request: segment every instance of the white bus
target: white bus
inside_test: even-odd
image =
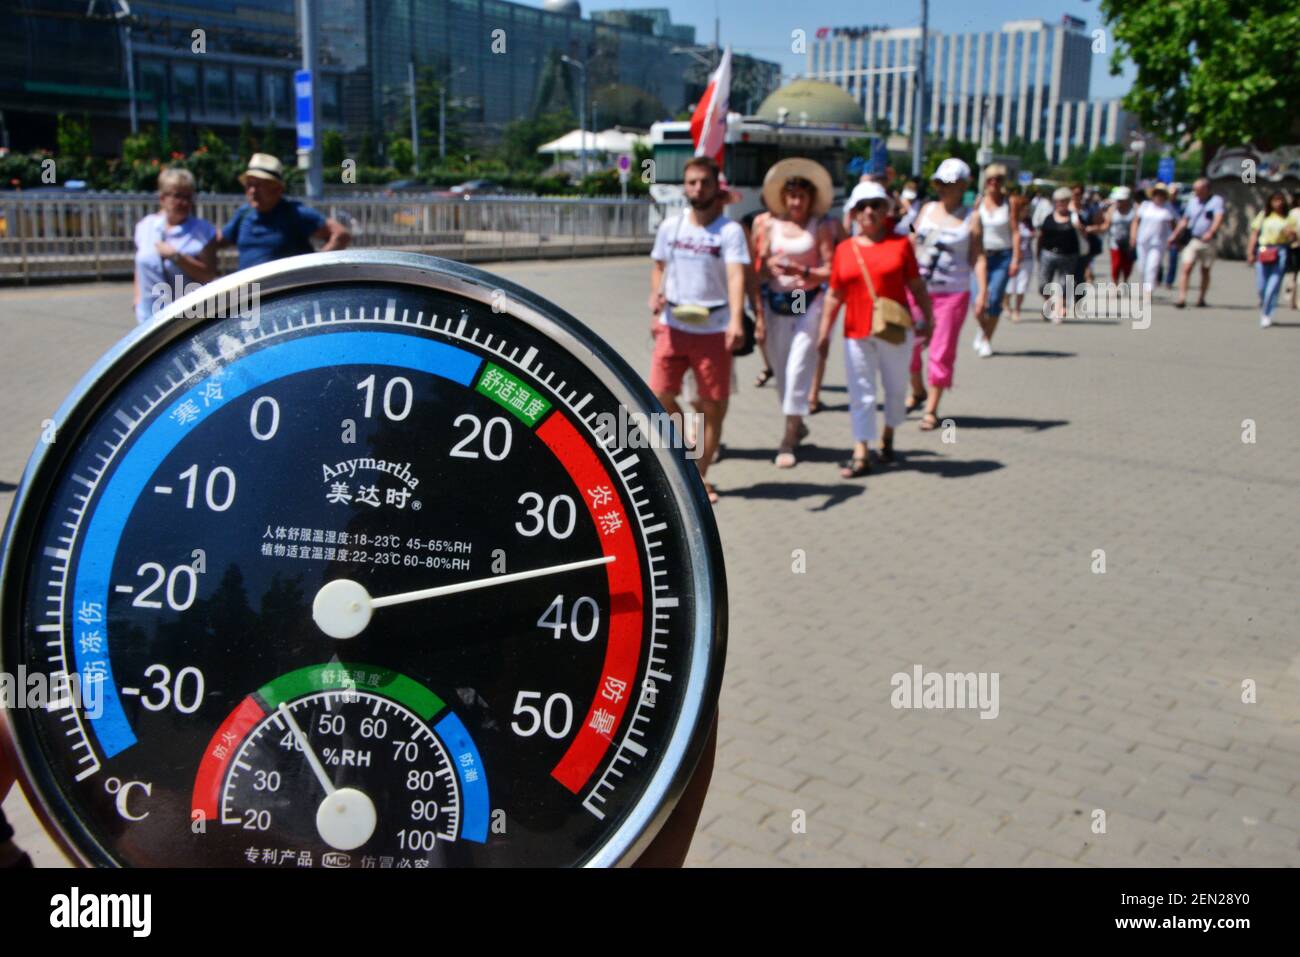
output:
[[[851,184],[846,182],[847,145],[852,139],[879,138],[862,130],[833,126],[780,124],[732,113],[727,116],[724,161],[724,171],[730,185],[742,192],[742,201],[727,208],[727,216],[737,220],[762,208],[761,193],[763,178],[769,168],[781,159],[798,155],[817,161],[827,169],[836,188],[831,212],[838,215]],[[660,219],[684,203],[684,165],[694,154],[689,121],[667,121],[652,124],[650,142],[654,164],[654,180],[649,191],[657,207],[651,217],[651,230],[657,229]]]

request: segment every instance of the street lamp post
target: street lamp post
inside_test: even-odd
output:
[[[136,100],[131,22],[132,16],[128,0],[116,0],[116,9],[113,14],[114,18],[122,24],[124,36],[124,52],[127,76],[130,130],[133,135],[138,133],[138,116]],[[93,2],[91,7],[93,11]]]
[[[316,90],[318,86],[317,28],[318,18],[317,0],[300,0],[302,68],[310,77],[312,101],[308,123],[310,134],[310,148],[298,150],[299,167],[306,171],[306,193],[310,199],[320,199],[323,194],[323,186],[321,162],[321,148],[317,118]]]
[[[580,152],[581,175],[584,180],[588,173],[588,157],[586,133],[587,68],[585,64],[567,55],[560,56],[562,62],[575,67],[580,70],[580,126],[581,148]]]
[[[1146,145],[1145,140],[1141,139],[1134,139],[1130,145],[1131,150],[1136,154],[1135,187],[1139,184],[1141,177],[1143,155]]]
[[[915,178],[920,178],[922,167],[925,109],[926,53],[928,30],[928,0],[921,0],[921,25],[918,67],[915,83],[915,116],[913,122],[912,165],[911,175]]]

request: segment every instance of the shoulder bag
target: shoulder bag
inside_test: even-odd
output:
[[[895,300],[877,296],[874,286],[859,249],[856,239],[849,238],[850,243],[867,286],[873,305],[871,334],[891,344],[900,344],[904,342],[908,331],[913,328],[913,319],[907,307]]]

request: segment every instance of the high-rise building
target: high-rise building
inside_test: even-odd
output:
[[[996,32],[952,34],[930,30],[927,41],[925,134],[969,142],[1008,142],[1013,139],[1044,144],[1049,161],[1060,162],[1071,149],[1126,141],[1132,122],[1116,100],[1089,100],[1093,39],[1082,20],[1067,15],[1054,25],[1040,19],[1009,21]],[[808,76],[840,84],[861,104],[868,128],[911,134],[915,116],[916,74],[920,50],[920,28],[820,28],[808,49]]]
[[[629,8],[598,11],[593,10],[590,15],[593,20],[624,25],[629,25],[635,20],[645,21],[654,35],[670,39],[682,45],[694,45],[696,41],[695,26],[681,24],[674,24],[671,19],[670,11],[666,8]]]
[[[583,19],[577,0],[548,0],[544,7],[494,0],[321,0],[319,10],[319,66],[315,86],[318,122],[323,130],[339,130],[353,147],[368,133],[377,143],[409,130],[408,74],[412,62],[418,74],[445,83],[450,111],[475,138],[491,140],[508,121],[567,106],[577,116],[581,72],[560,60],[563,55],[585,65],[586,87],[598,124],[626,122],[617,112],[634,113],[643,127],[687,109],[697,94],[698,61],[679,49],[694,42],[694,28],[673,24],[665,9],[632,10],[627,18]],[[259,134],[269,125],[279,128],[283,153],[292,147],[294,124],[292,76],[300,63],[298,0],[131,0],[132,45],[140,124],[170,126],[174,142],[188,149],[196,130],[208,127],[229,138],[247,117]],[[0,35],[0,124],[16,150],[52,145],[56,114],[89,115],[97,151],[115,153],[128,129],[125,35],[109,0],[12,0],[4,5],[10,23]],[[771,86],[747,92],[756,104],[777,84],[779,65],[753,60],[755,77]]]

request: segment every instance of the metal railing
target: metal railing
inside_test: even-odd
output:
[[[353,233],[352,247],[381,247],[423,252],[469,262],[517,259],[634,254],[648,252],[653,240],[650,202],[592,198],[373,196],[351,199],[328,197],[310,204],[321,213],[343,221]],[[134,275],[134,227],[145,216],[159,210],[155,194],[89,194],[69,197],[33,196],[0,193],[0,282],[122,278]],[[246,200],[238,195],[199,194],[194,214],[222,228]],[[220,251],[222,270],[231,271],[238,265],[234,249]]]

